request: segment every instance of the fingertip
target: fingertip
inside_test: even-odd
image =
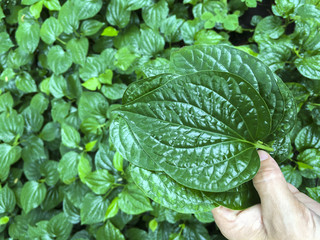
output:
[[[272,157],[267,153],[267,152],[262,150],[258,150],[258,154],[261,162],[266,160]]]
[[[239,211],[237,210],[233,210],[222,206],[218,206],[220,207],[217,207],[212,210],[211,209],[214,218],[215,220],[220,219],[225,221],[229,221],[231,222],[235,220],[236,220],[237,215]]]

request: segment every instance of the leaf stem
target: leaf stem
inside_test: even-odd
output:
[[[257,148],[270,152],[273,152],[274,150],[273,148],[266,145],[262,142],[261,141],[257,141],[254,146]]]
[[[66,45],[66,42],[59,38],[56,38],[56,40],[57,40],[63,44]]]

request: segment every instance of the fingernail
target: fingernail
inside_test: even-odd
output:
[[[260,161],[263,161],[268,159],[269,158],[269,154],[267,152],[260,150],[258,152],[260,159]]]

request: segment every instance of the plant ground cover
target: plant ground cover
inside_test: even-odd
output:
[[[224,239],[215,225],[208,207],[198,211],[188,209],[186,201],[163,203],[163,195],[158,196],[157,201],[150,200],[136,182],[139,177],[152,175],[157,183],[165,177],[150,174],[158,165],[149,166],[151,161],[143,162],[143,151],[133,151],[132,155],[124,156],[115,137],[109,138],[118,120],[114,112],[121,112],[123,102],[134,99],[144,79],[153,78],[163,73],[173,73],[167,69],[181,52],[181,47],[192,46],[184,49],[210,48],[214,46],[231,49],[266,65],[274,81],[280,83],[282,79],[286,86],[279,87],[283,99],[290,99],[289,95],[294,97],[297,118],[291,117],[283,124],[278,132],[265,139],[284,174],[286,180],[316,200],[320,201],[320,77],[320,2],[316,0],[278,0],[272,1],[238,0],[55,0],[0,0],[0,239],[113,239],[117,240],[156,239]],[[188,68],[175,65],[173,74],[187,74]],[[264,109],[270,109],[274,101],[256,96],[257,101],[265,101]],[[119,141],[129,141],[129,133],[125,139],[125,128],[120,128]],[[253,198],[245,194],[241,199],[242,203],[250,205]],[[134,159],[140,159],[146,170],[132,165]],[[290,110],[287,103],[286,108],[272,107],[275,112]],[[222,73],[208,73],[216,77],[225,78]],[[290,89],[286,98],[283,89]],[[262,123],[259,129],[266,128]],[[236,80],[240,77],[231,75]],[[193,66],[199,63],[196,59]],[[150,192],[157,193],[158,189]]]

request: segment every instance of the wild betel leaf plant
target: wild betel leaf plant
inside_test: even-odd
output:
[[[223,239],[209,210],[220,204],[235,209],[245,208],[259,201],[250,181],[259,166],[256,148],[268,150],[279,164],[286,180],[320,203],[320,150],[320,9],[318,0],[276,0],[272,2],[256,0],[8,0],[0,0],[0,240],[80,239],[84,240],[142,240],[219,240]]]
[[[276,140],[276,136],[281,138],[290,132],[294,125],[296,117],[296,107],[291,92],[282,81],[261,61],[240,50],[224,45],[199,45],[182,48],[171,55],[170,62],[161,74],[132,83],[124,93],[122,106],[113,111],[115,119],[110,127],[111,138],[117,150],[131,163],[130,172],[135,183],[153,200],[164,206],[183,213],[208,212],[216,205],[221,205],[234,209],[243,209],[256,202],[256,195],[249,182],[259,170],[260,162],[257,152],[258,148],[270,151],[275,151],[262,143]]]

